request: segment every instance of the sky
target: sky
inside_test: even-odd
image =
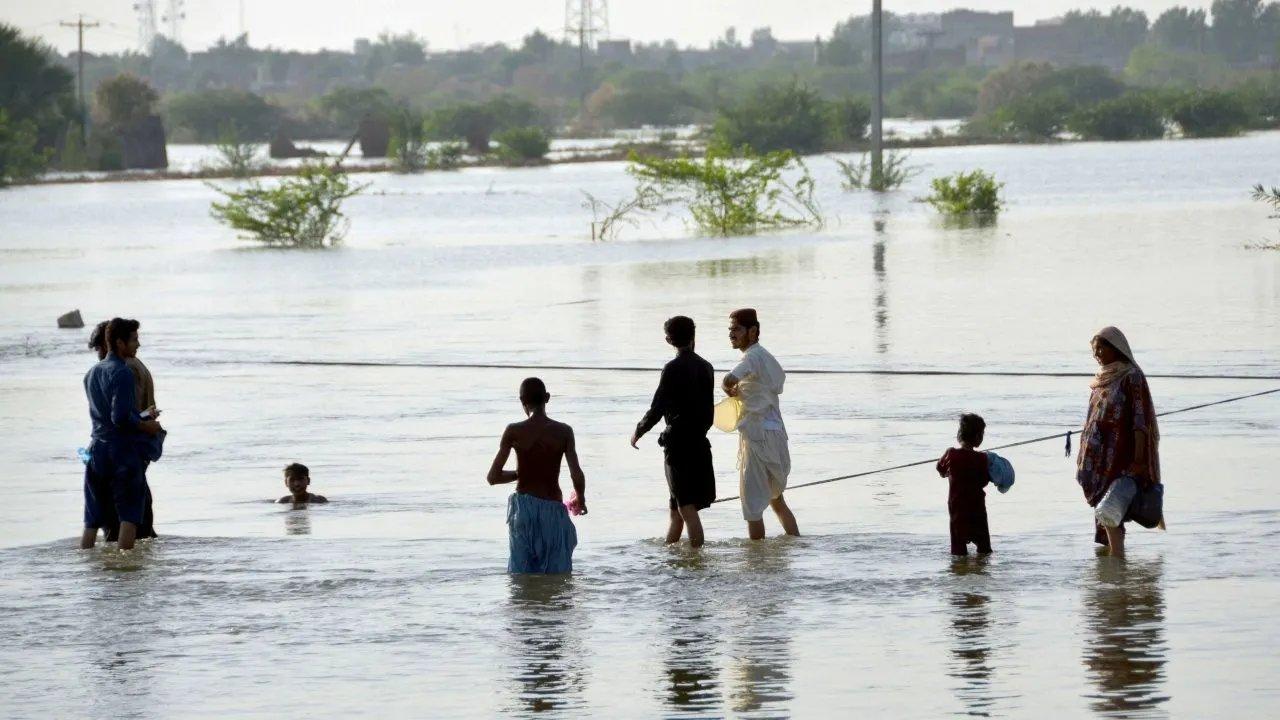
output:
[[[411,31],[426,39],[429,50],[447,50],[494,42],[514,44],[535,28],[555,37],[562,37],[566,0],[360,0],[185,0],[185,17],[179,39],[190,50],[204,49],[220,38],[233,38],[241,32],[241,12],[252,45],[311,51],[319,49],[350,50],[355,38]],[[673,39],[681,46],[704,47],[732,25],[745,40],[754,28],[769,26],[777,39],[796,40],[828,35],[836,22],[869,11],[871,0],[614,0],[608,1],[610,37],[645,42]],[[58,25],[60,21],[74,21],[80,13],[101,25],[85,31],[87,52],[117,52],[138,47],[138,27],[133,0],[0,0],[0,20],[41,38],[62,52],[76,49],[76,30]],[[1124,4],[1145,11],[1151,19],[1176,4],[1208,10],[1209,0],[1108,0],[1102,3],[1079,0],[883,0],[884,10],[899,13],[939,12],[959,7],[988,11],[1013,10],[1016,25],[1028,25],[1073,9],[1097,8],[1105,12],[1113,5]],[[174,0],[155,0],[159,15]]]

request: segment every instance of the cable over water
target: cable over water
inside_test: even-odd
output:
[[[938,459],[934,458],[823,479],[788,486],[786,490],[791,490],[819,485],[903,469],[936,463]],[[1280,387],[1272,389],[1177,409],[1156,414],[1156,417],[1163,417],[1276,393],[1280,393]],[[1074,429],[988,448],[990,450],[999,450],[1042,442],[1059,438],[1064,438],[1066,442],[1066,453],[1070,455],[1070,436],[1080,430]],[[724,502],[739,499],[739,495],[715,499],[714,503]]]
[[[299,360],[202,360],[204,364],[340,367],[511,370],[545,370],[591,372],[657,373],[658,367],[569,365],[565,364],[411,362]],[[856,369],[786,369],[788,375],[878,376],[999,377],[1093,378],[1095,373],[1074,372],[998,370],[986,371],[952,370]],[[1280,380],[1280,375],[1144,373],[1147,378],[1167,379],[1212,380]],[[725,368],[715,372],[729,372]]]

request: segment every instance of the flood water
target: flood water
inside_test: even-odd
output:
[[[829,224],[821,230],[727,239],[693,238],[680,217],[656,217],[611,242],[591,243],[582,192],[615,201],[631,187],[622,163],[360,177],[370,192],[349,201],[350,235],[332,251],[257,249],[209,218],[210,188],[190,181],[23,187],[0,192],[0,538],[1,711],[8,717],[338,716],[813,717],[833,716],[1262,717],[1280,700],[1280,569],[1276,461],[1280,454],[1280,393],[1161,419],[1168,533],[1131,530],[1127,561],[1095,556],[1090,519],[1060,439],[1004,451],[1019,473],[1010,493],[987,495],[995,555],[954,563],[947,552],[946,483],[925,466],[787,492],[803,534],[749,541],[736,501],[703,512],[709,544],[700,552],[662,546],[667,496],[654,435],[633,451],[627,441],[669,356],[660,324],[679,312],[699,322],[698,350],[723,372],[737,361],[725,334],[730,309],[759,308],[763,342],[788,369],[1093,371],[1088,339],[1103,324],[1122,327],[1148,374],[1280,375],[1280,254],[1246,247],[1279,239],[1280,223],[1247,196],[1253,182],[1275,183],[1280,133],[1225,140],[929,149],[911,155],[925,172],[889,197],[842,192],[830,158],[809,158]],[[792,484],[936,457],[951,444],[958,412],[982,413],[991,446],[1079,427],[1088,396],[1088,378],[791,374],[782,400],[793,456]],[[89,434],[81,378],[92,362],[83,331],[56,330],[53,318],[78,307],[89,323],[115,315],[137,318],[169,440],[150,474],[160,538],[129,552],[78,549],[82,468],[74,453]],[[580,543],[570,578],[506,575],[505,494],[482,480],[505,424],[520,418],[517,384],[531,373],[548,381],[551,415],[575,426],[591,512],[576,520]],[[1008,209],[990,228],[949,228],[917,201],[932,176],[981,166],[1004,180]],[[1152,378],[1161,412],[1272,388],[1280,381]],[[329,505],[296,510],[269,502],[284,493],[281,467],[303,461]],[[736,495],[735,438],[712,431],[720,495]],[[300,361],[523,365],[524,369],[288,365]],[[648,367],[649,372],[537,369],[548,365]]]

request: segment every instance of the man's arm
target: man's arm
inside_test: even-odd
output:
[[[727,396],[736,396],[738,393],[737,387],[740,382],[739,378],[731,372],[724,377],[722,384],[722,388]]]
[[[487,476],[487,482],[492,485],[514,482],[518,479],[517,471],[508,471],[503,469],[508,459],[513,446],[514,434],[512,427],[508,426],[504,431],[500,443],[500,447],[492,463]]]
[[[156,435],[160,429],[159,423],[154,420],[139,420],[136,416],[135,404],[136,396],[132,372],[127,370],[111,374],[109,387],[111,410],[111,419],[114,426],[121,430],[128,431],[137,430],[149,435]]]
[[[672,380],[668,367],[664,367],[660,379],[659,385],[654,395],[649,409],[638,423],[631,439],[631,446],[638,449],[638,440],[651,430],[663,416],[665,409],[670,401]]]
[[[742,360],[725,376],[722,382],[722,387],[727,396],[736,396],[738,393],[738,386],[740,382],[751,374],[752,370],[751,360],[753,356],[749,354],[744,354]]]
[[[572,428],[566,425],[567,437],[565,451],[565,456],[574,488],[581,504],[582,514],[586,514],[587,508],[585,497],[585,476],[580,466],[576,450],[576,443]]]

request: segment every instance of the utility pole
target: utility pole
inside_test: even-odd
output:
[[[83,14],[80,14],[76,23],[60,22],[60,26],[77,28],[78,34],[77,72],[78,84],[78,94],[80,109],[80,133],[81,147],[85,146],[87,138],[87,108],[84,85],[84,29],[99,27],[99,22],[85,23]]]
[[[585,118],[587,93],[587,55],[595,46],[599,37],[607,37],[609,31],[608,20],[608,0],[565,0],[565,29],[566,41],[576,38],[579,54],[579,80],[580,114]]]
[[[883,169],[883,53],[882,30],[882,13],[881,0],[874,0],[871,20],[872,40],[873,88],[871,124],[871,188],[882,187]]]

